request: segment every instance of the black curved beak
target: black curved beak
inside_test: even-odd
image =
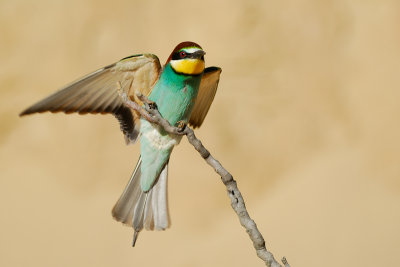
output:
[[[206,53],[202,50],[198,50],[194,52],[189,55],[189,58],[201,59]]]

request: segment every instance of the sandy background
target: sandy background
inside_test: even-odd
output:
[[[16,115],[24,108],[78,77],[131,54],[149,52],[156,54],[163,63],[175,45],[184,40],[196,41],[207,51],[206,64],[221,66],[223,71],[218,93],[204,125],[197,133],[209,149],[234,175],[243,194],[250,213],[266,238],[268,248],[279,258],[285,255],[293,266],[397,266],[400,249],[400,103],[400,1],[324,1],[314,0],[292,1],[113,1],[4,1],[0,2],[0,215],[0,266],[263,266],[233,212],[220,179],[184,140],[172,155],[169,186],[172,228],[164,232],[142,232],[135,249],[130,248],[132,230],[112,220],[110,212],[128,180],[139,154],[137,146],[125,146],[117,121],[111,116],[48,114],[20,118]]]

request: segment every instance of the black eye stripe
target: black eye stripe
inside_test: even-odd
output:
[[[172,56],[172,60],[177,60],[182,59],[181,55],[181,51],[177,51],[179,52],[175,52]],[[189,57],[190,54],[185,52],[185,56],[182,58],[186,58]]]
[[[171,59],[174,60],[179,60],[184,58],[198,58],[195,53],[189,53],[185,51],[183,51],[185,53],[185,56],[183,58],[181,57],[181,53],[182,51],[179,51],[173,54]],[[204,60],[204,57],[201,58]]]

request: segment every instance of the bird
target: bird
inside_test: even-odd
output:
[[[132,246],[135,246],[139,234],[143,229],[150,230],[164,230],[170,227],[167,185],[169,160],[172,150],[180,141],[183,135],[176,135],[168,133],[160,126],[149,122],[140,116],[138,112],[130,108],[122,99],[120,94],[121,90],[133,101],[142,106],[144,104],[137,95],[142,94],[155,104],[162,117],[172,125],[183,124],[188,124],[194,128],[201,126],[215,97],[220,78],[221,67],[205,67],[204,57],[205,53],[201,46],[194,42],[186,41],[179,44],[174,48],[163,67],[155,54],[137,54],[126,57],[112,64],[97,70],[65,86],[59,90],[22,111],[19,116],[47,112],[57,112],[87,114],[112,114],[118,119],[126,144],[134,144],[140,138],[140,155],[135,168],[122,194],[112,209],[112,215],[114,219],[133,228],[134,232]]]

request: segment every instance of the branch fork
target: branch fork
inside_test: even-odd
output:
[[[221,177],[222,181],[226,187],[229,197],[231,201],[231,205],[239,218],[240,223],[245,229],[252,241],[258,257],[263,260],[268,267],[290,267],[285,257],[282,260],[283,266],[276,261],[272,253],[266,249],[264,239],[262,235],[259,231],[255,222],[250,217],[246,209],[243,197],[242,196],[233,177],[222,165],[219,161],[215,159],[203,145],[201,141],[196,137],[193,130],[184,123],[179,123],[178,127],[173,126],[159,114],[156,103],[151,101],[145,96],[141,94],[137,94],[137,97],[144,103],[144,107],[129,99],[126,93],[121,90],[117,90],[123,102],[129,107],[135,110],[141,114],[141,116],[151,123],[157,124],[164,128],[165,131],[171,134],[180,135],[186,135],[189,142],[199,153],[202,157]]]

